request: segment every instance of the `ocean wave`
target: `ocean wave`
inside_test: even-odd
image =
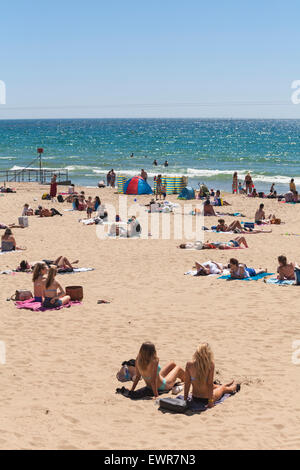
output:
[[[227,183],[232,181],[233,171],[229,170],[203,169],[190,168],[184,169],[179,167],[176,172],[172,171],[168,168],[161,169],[157,167],[156,171],[147,171],[149,179],[160,173],[164,176],[169,177],[175,177],[188,176],[189,179],[204,182],[216,181]],[[69,171],[70,175],[87,177],[105,176],[109,170],[99,167],[93,167],[85,165],[69,165],[62,169]],[[276,175],[251,172],[251,175],[254,183],[275,183],[287,185],[290,182],[291,176],[283,175]],[[133,176],[140,175],[141,169],[130,169],[128,170],[115,170],[116,175],[119,176],[123,175],[128,178]],[[242,169],[238,171],[238,179],[243,182],[248,170]],[[15,165],[10,170],[16,171],[20,171],[26,167]],[[300,185],[300,177],[294,176],[296,185]],[[39,168],[30,167],[35,170],[39,170]]]

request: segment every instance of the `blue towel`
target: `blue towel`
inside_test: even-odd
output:
[[[294,280],[280,280],[273,278],[267,280],[267,283],[278,285],[296,285]]]
[[[249,281],[254,280],[258,280],[263,278],[267,276],[273,275],[275,273],[262,273],[255,276],[247,278],[239,279],[232,278],[231,275],[227,275],[219,277],[217,278],[219,279],[236,280]]]

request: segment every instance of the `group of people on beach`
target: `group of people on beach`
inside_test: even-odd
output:
[[[272,199],[277,199],[278,201],[293,202],[300,202],[299,197],[294,178],[291,178],[289,185],[289,192],[282,194],[278,194],[275,188],[275,183],[272,183],[268,195],[263,192],[257,192],[252,179],[250,172],[247,173],[245,177],[244,182],[238,181],[238,173],[234,172],[233,176],[232,187],[232,194],[244,194],[250,197],[258,197]]]
[[[122,365],[121,369],[117,374],[117,379],[123,382],[131,380],[133,382],[130,393],[134,392],[141,379],[143,380],[148,388],[152,391],[153,399],[158,398],[160,394],[171,391],[177,394],[182,390],[184,391],[184,400],[188,399],[190,390],[192,387],[192,401],[203,404],[210,408],[225,394],[233,394],[239,391],[241,385],[233,381],[223,385],[215,381],[215,366],[213,353],[208,343],[201,343],[197,348],[193,355],[192,359],[186,363],[185,369],[173,362],[169,362],[163,369],[158,358],[156,347],[152,342],[144,342],[141,346],[135,360],[125,361]],[[184,385],[175,387],[177,382],[185,384]]]
[[[60,257],[52,264],[48,264],[45,262],[40,262],[36,263],[33,269],[33,277],[32,277],[34,293],[34,301],[41,303],[42,307],[46,309],[51,309],[60,307],[69,303],[70,301],[70,296],[66,295],[65,291],[61,285],[56,279],[59,266],[64,266],[64,269],[70,268],[71,264],[68,261],[66,266],[66,258]]]

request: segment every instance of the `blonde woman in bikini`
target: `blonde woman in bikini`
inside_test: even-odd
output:
[[[57,282],[55,278],[57,273],[57,267],[50,267],[47,278],[43,286],[43,291],[42,295],[44,299],[42,306],[47,309],[56,308],[66,304],[70,301],[70,296],[67,295],[61,285]]]
[[[194,401],[205,404],[210,408],[214,406],[215,402],[219,400],[224,394],[233,394],[240,390],[240,384],[235,384],[233,381],[225,385],[214,385],[214,375],[215,369],[213,353],[208,343],[201,343],[198,347],[191,361],[186,363],[185,378],[184,399],[187,400],[190,388],[192,385],[192,396]]]
[[[43,298],[44,286],[46,279],[46,275],[48,271],[48,269],[46,263],[38,262],[40,263],[35,264],[33,271],[33,277],[32,279],[34,287],[34,298],[35,302],[43,302]]]
[[[152,389],[155,398],[159,397],[159,392],[168,391],[172,389],[178,379],[184,383],[185,378],[185,374],[183,369],[172,362],[163,368],[161,368],[154,343],[144,342],[141,347],[136,360],[136,375],[131,391],[134,391],[140,379],[143,378],[148,388]]]

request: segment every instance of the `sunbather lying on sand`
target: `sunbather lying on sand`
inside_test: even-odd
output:
[[[249,268],[244,264],[240,264],[237,259],[233,258],[231,258],[229,262],[231,278],[236,279],[243,279],[256,276],[256,275],[267,272],[267,269],[262,269],[256,270],[253,268]]]
[[[133,359],[130,359],[130,360],[122,362],[121,368],[116,375],[116,378],[121,382],[134,381],[136,378],[136,368],[135,363],[137,362]]]
[[[224,219],[219,219],[218,222],[218,226],[216,227],[216,231],[219,232],[225,232],[246,233],[270,233],[273,231],[271,230],[267,230],[269,231],[264,230],[252,229],[243,227],[239,221],[235,221],[231,223],[231,224],[227,226]]]
[[[79,260],[76,260],[71,263],[67,258],[63,256],[59,256],[55,261],[48,260],[44,260],[45,263],[49,266],[53,265],[57,267],[58,272],[63,271],[73,271],[74,267],[73,265],[76,264],[78,264]]]
[[[287,257],[282,255],[278,257],[278,259],[279,265],[277,270],[278,274],[277,279],[280,280],[295,280],[295,272],[294,272],[296,265],[295,263],[287,263]]]
[[[214,385],[214,379],[215,367],[213,354],[210,346],[206,343],[202,343],[198,347],[193,356],[192,361],[186,363],[185,376],[184,399],[187,400],[188,398],[190,388],[192,385],[192,397],[195,402],[203,403],[209,407],[207,408],[212,408],[215,402],[222,398],[223,394],[233,394],[240,390],[240,384],[236,384],[233,380],[225,385]]]
[[[234,239],[229,241],[230,242],[210,242],[210,241],[203,243],[200,241],[198,241],[194,243],[186,243],[179,245],[179,248],[184,249],[220,249],[222,250],[242,247],[242,244],[245,248],[249,248],[246,240],[245,237],[239,236]]]
[[[50,210],[41,206],[38,207],[37,215],[38,215],[41,217],[52,217],[56,215],[58,215],[62,216],[64,214],[62,214],[54,208],[51,208]]]
[[[230,242],[208,242],[203,244],[203,249],[219,249],[224,250],[229,249],[242,247],[242,244],[245,248],[249,248],[246,240],[245,237],[243,237],[239,236],[234,239],[229,241]]]
[[[155,346],[149,342],[144,342],[141,347],[136,360],[136,377],[133,383],[131,391],[134,391],[140,379],[143,378],[147,386],[152,389],[155,399],[159,396],[158,391],[170,391],[175,384],[177,379],[184,382],[185,378],[185,374],[183,369],[172,362],[162,369],[159,363]]]
[[[206,261],[208,262],[201,263],[195,262],[195,266],[197,270],[197,274],[203,276],[209,275],[212,274],[221,274],[223,271],[223,266],[221,263],[217,263],[213,261]]]

